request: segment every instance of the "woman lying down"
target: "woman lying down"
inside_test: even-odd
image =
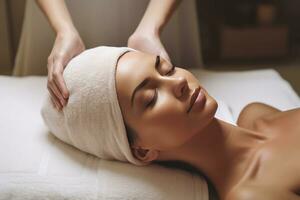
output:
[[[158,56],[143,53],[128,48],[106,47],[98,47],[86,51],[74,58],[67,66],[64,72],[65,81],[70,93],[68,103],[61,111],[57,111],[48,96],[41,111],[43,117],[51,132],[62,140],[84,151],[104,159],[123,161],[142,166],[155,162],[180,161],[189,164],[205,174],[215,187],[220,199],[225,200],[292,200],[300,199],[300,108],[283,112],[267,105],[259,103],[253,103],[246,106],[239,115],[237,126],[232,125],[214,117],[218,106],[216,102],[201,85],[197,79],[187,70],[173,66]]]

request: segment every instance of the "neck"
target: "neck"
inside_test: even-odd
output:
[[[165,161],[175,160],[187,163],[195,167],[206,175],[214,185],[219,194],[220,195],[224,194],[237,183],[245,173],[253,155],[255,149],[260,143],[266,139],[266,138],[253,131],[235,126],[214,118],[213,119],[206,128],[197,134],[186,143],[177,149],[171,152],[162,152],[158,160]]]

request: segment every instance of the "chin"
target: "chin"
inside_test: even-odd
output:
[[[211,118],[213,118],[214,117],[218,108],[218,104],[215,99],[211,98],[210,102],[207,103],[209,103]]]
[[[204,110],[205,114],[205,118],[207,122],[206,125],[210,123],[209,122],[215,117],[216,112],[218,108],[218,104],[216,100],[207,93],[207,91],[205,91],[206,98],[206,102]]]
[[[192,126],[192,129],[190,129],[189,139],[194,136],[196,135],[208,126],[212,121],[213,120],[218,107],[216,100],[208,95],[206,95],[206,101],[204,109],[199,113],[196,116],[195,114],[193,118],[190,122],[190,126]]]

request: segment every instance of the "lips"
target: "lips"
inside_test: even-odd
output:
[[[189,113],[197,98],[201,88],[200,87],[199,85],[194,91],[190,99],[190,103],[189,108],[188,107],[187,113]]]

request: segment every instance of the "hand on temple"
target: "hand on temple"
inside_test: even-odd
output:
[[[170,58],[165,48],[162,43],[160,38],[160,34],[173,12],[176,8],[180,1],[178,0],[163,0],[165,1],[157,0],[151,0],[148,5],[143,17],[140,22],[134,33],[129,37],[127,46],[145,52],[157,55],[159,55],[171,63]]]
[[[85,50],[84,44],[77,31],[66,31],[62,33],[58,33],[52,50],[48,58],[48,62],[47,66],[48,72],[48,78],[47,87],[50,94],[53,105],[59,110],[64,106],[68,103],[67,102],[69,95],[65,82],[63,78],[63,72],[66,66],[71,59]]]
[[[154,34],[140,33],[134,33],[129,37],[128,42],[128,47],[145,52],[157,55],[159,55],[163,58],[170,62],[171,62],[170,58],[161,41],[159,35]]]

